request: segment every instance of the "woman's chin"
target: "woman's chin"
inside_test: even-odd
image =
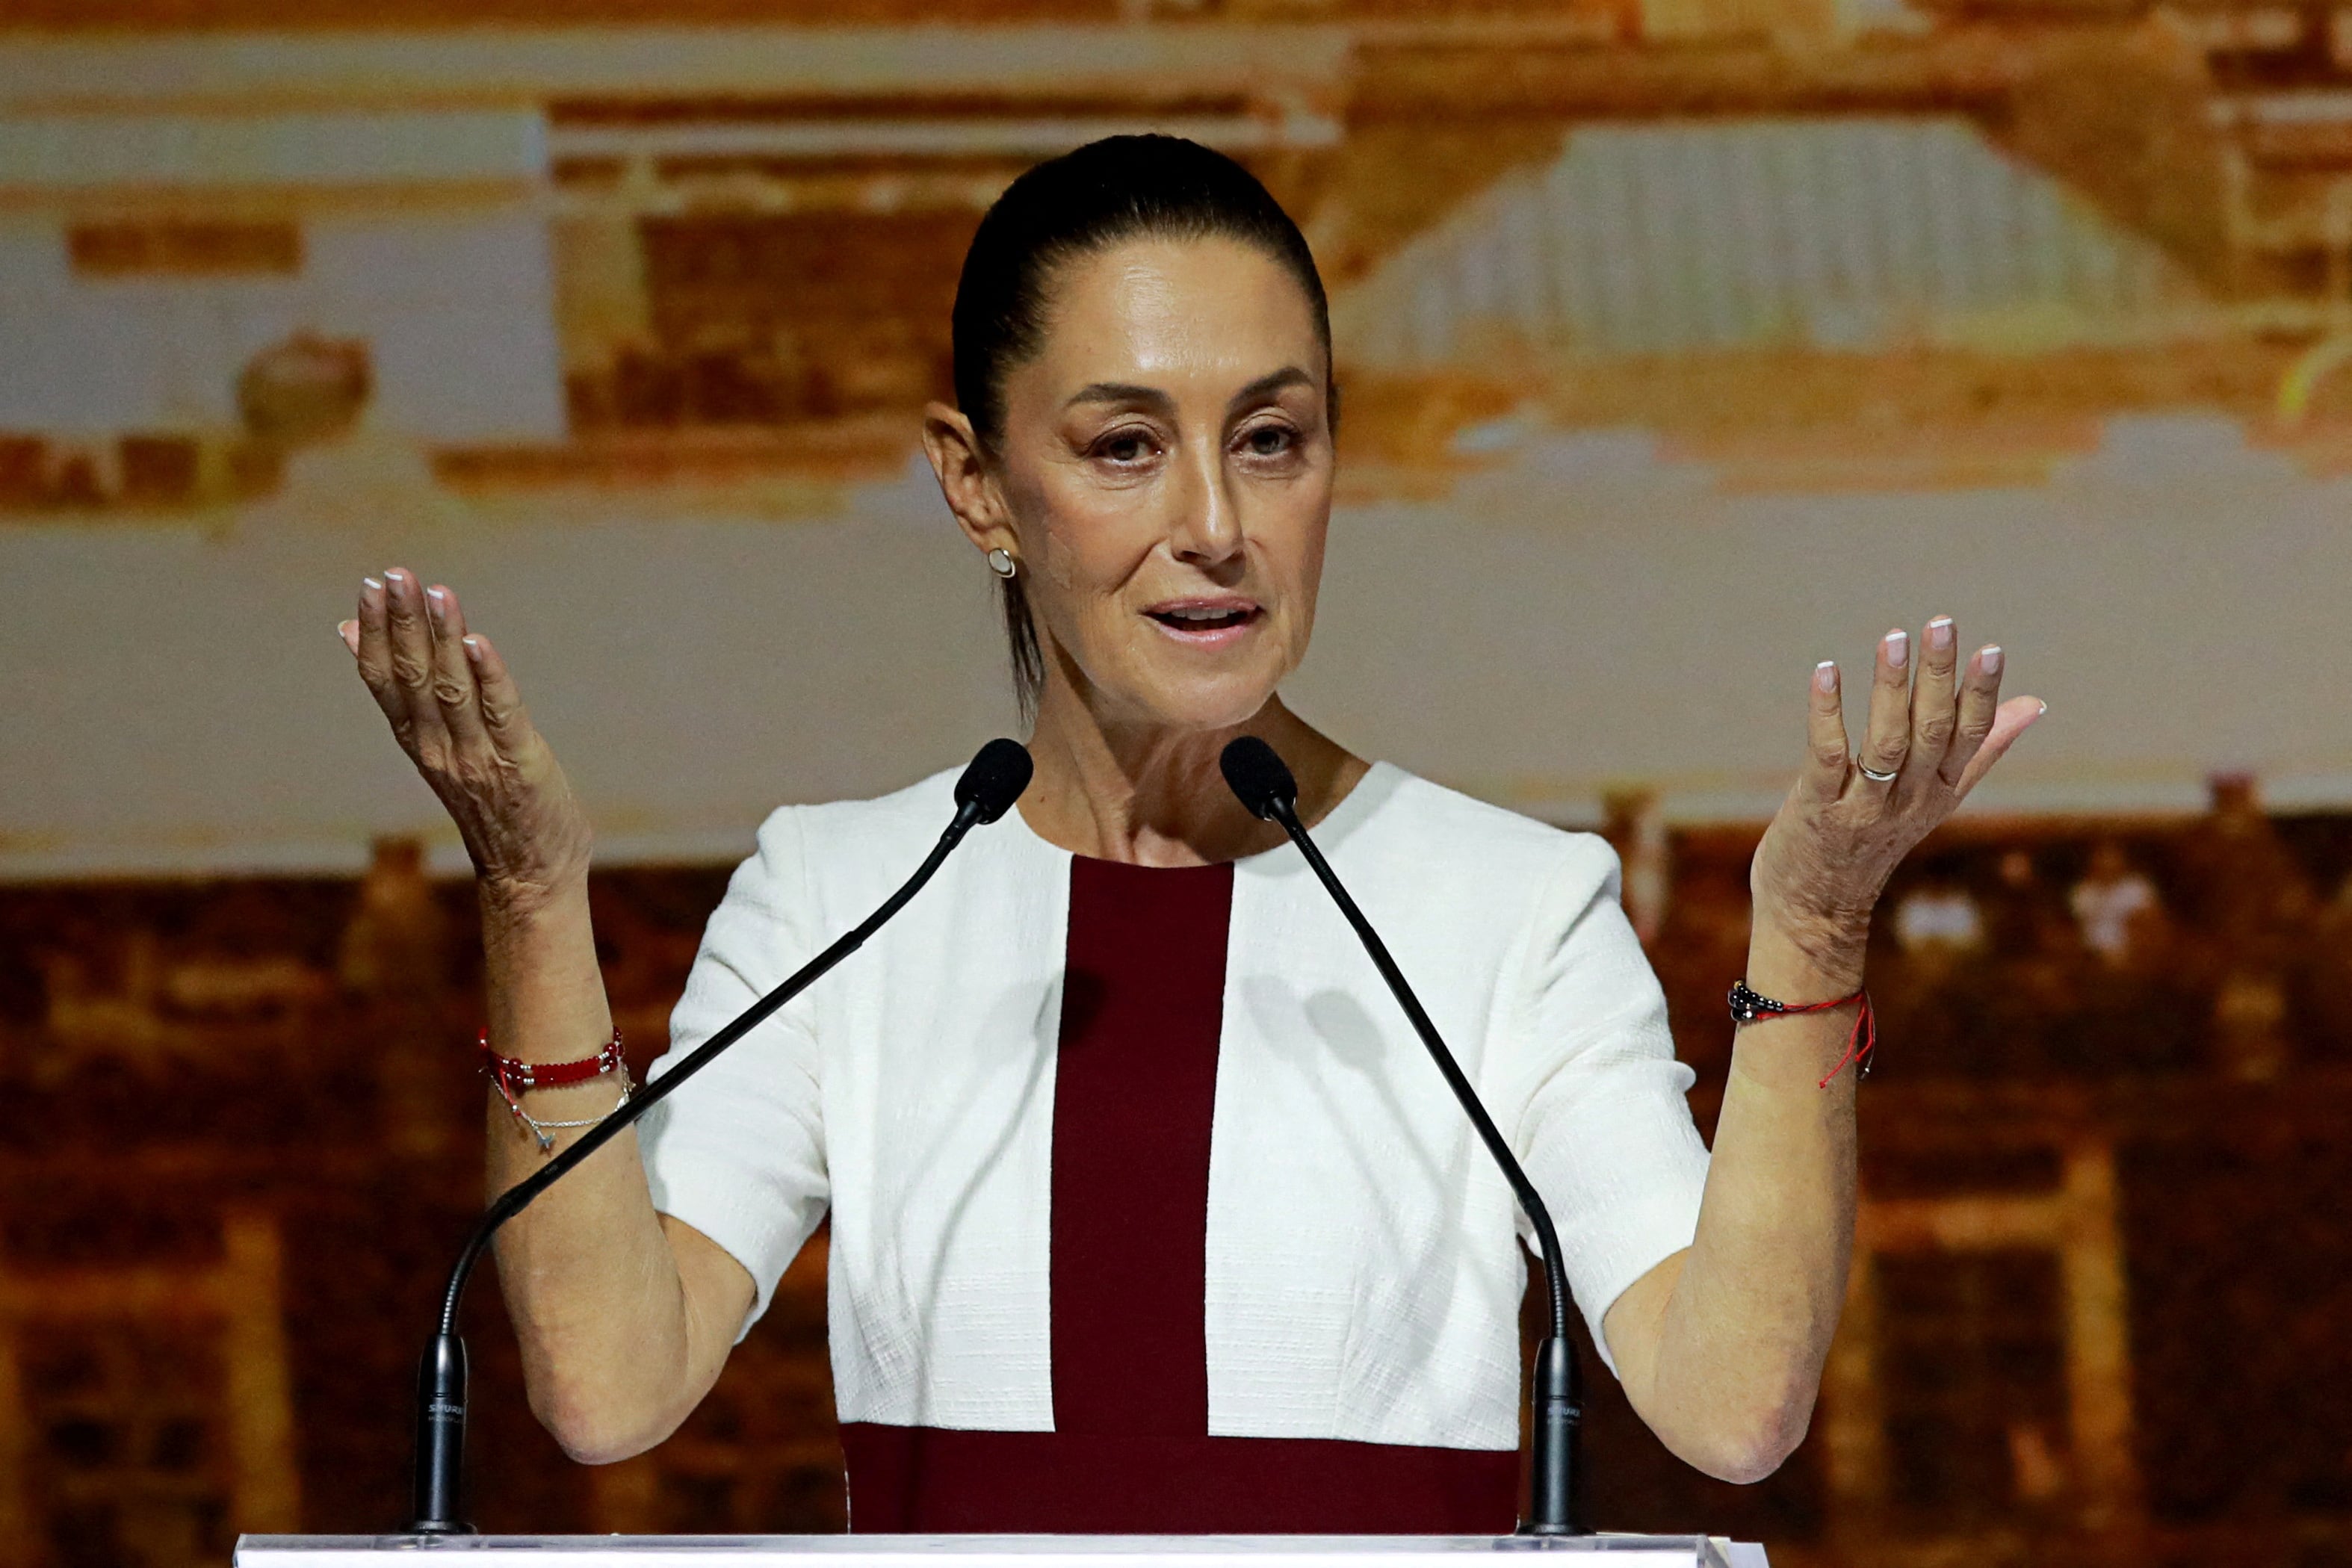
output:
[[[1138,693],[1135,706],[1150,716],[1151,722],[1177,731],[1210,733],[1237,728],[1255,718],[1274,695],[1276,683],[1261,678],[1245,679],[1228,677],[1204,681],[1198,678],[1158,683]]]

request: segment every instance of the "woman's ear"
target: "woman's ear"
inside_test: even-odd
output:
[[[1013,549],[1016,541],[983,445],[966,413],[945,403],[934,401],[926,406],[922,438],[924,449],[945,499],[961,529],[979,549]]]

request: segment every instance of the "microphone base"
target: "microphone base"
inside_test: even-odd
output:
[[[467,1354],[462,1340],[453,1333],[437,1333],[422,1358],[418,1378],[413,1502],[415,1515],[406,1531],[419,1536],[466,1535],[475,1532],[460,1517],[467,1386]]]
[[[1548,1338],[1538,1346],[1534,1367],[1529,1511],[1517,1533],[1525,1537],[1573,1537],[1589,1533],[1583,1526],[1579,1445],[1580,1423],[1580,1376],[1574,1344],[1565,1337]]]

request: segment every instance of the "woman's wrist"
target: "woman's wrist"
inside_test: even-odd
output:
[[[541,884],[481,882],[477,890],[481,904],[486,991],[490,1040],[501,1052],[528,1061],[568,1061],[593,1054],[608,1040],[613,1028],[598,966],[584,867],[580,873]],[[552,1092],[569,1097],[571,1090]]]
[[[1759,912],[1752,926],[1744,984],[1761,996],[1794,1008],[1808,1009],[1850,998],[1862,988],[1866,925],[1858,933],[1839,923],[1793,930]],[[1787,1017],[1767,1014],[1735,1030],[1732,1078],[1826,1105],[1818,1091],[1840,1076],[1839,1070],[1854,1046],[1855,1009],[1841,1007],[1825,1012]]]
[[[585,905],[588,867],[584,864],[538,879],[507,876],[486,873],[477,875],[478,900],[485,925],[525,928],[566,911],[572,903]]]
[[[1768,997],[1793,1004],[1806,1004],[1851,994],[1862,987],[1868,930],[1867,919],[1795,921],[1759,909],[1752,922],[1746,981],[1750,988]]]

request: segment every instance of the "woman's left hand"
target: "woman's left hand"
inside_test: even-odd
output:
[[[1858,985],[1871,915],[1889,877],[1909,850],[1945,821],[2046,706],[2032,696],[2000,702],[2002,652],[1997,645],[1981,649],[1959,668],[1956,626],[1948,617],[1929,622],[1916,659],[1908,633],[1893,630],[1878,644],[1865,735],[1858,755],[1849,755],[1837,665],[1825,661],[1811,682],[1808,761],[1760,842],[1751,865],[1750,884],[1757,931],[1791,943],[1815,968],[1835,982]]]

